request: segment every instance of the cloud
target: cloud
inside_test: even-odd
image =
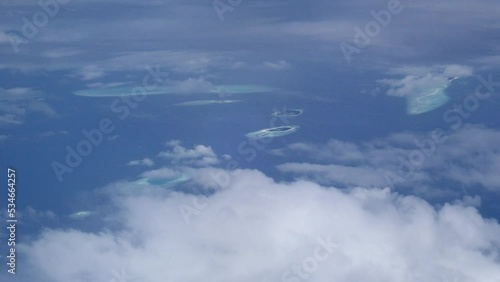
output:
[[[53,58],[58,58],[74,56],[82,53],[83,52],[82,50],[74,49],[61,48],[59,49],[55,49],[44,51],[41,55],[42,57]]]
[[[191,1],[156,1],[152,2],[128,1],[121,7],[115,7],[117,12],[109,15],[93,17],[96,7],[104,8],[115,1],[76,1],[70,6],[62,6],[59,14],[34,38],[22,43],[17,57],[5,56],[0,67],[16,70],[68,70],[81,75],[83,79],[100,78],[113,72],[142,70],[145,64],[158,64],[173,71],[192,75],[211,72],[218,73],[240,63],[244,64],[268,60],[268,54],[280,54],[280,60],[310,62],[321,61],[329,66],[335,65],[345,67],[338,62],[346,62],[339,48],[339,42],[352,42],[355,35],[355,27],[362,29],[373,19],[371,12],[386,9],[387,3],[362,0],[341,3],[321,0],[314,6],[305,6],[301,3],[285,4],[278,1],[268,4],[256,3],[240,6],[230,13],[237,13],[238,17],[230,17],[231,25],[220,23],[213,6]],[[423,64],[456,62],[460,64],[479,62],[477,58],[484,58],[484,54],[496,54],[495,38],[486,35],[494,34],[498,27],[494,20],[500,9],[500,4],[490,0],[477,1],[473,4],[463,0],[450,4],[427,0],[417,2],[401,1],[404,8],[400,14],[393,16],[387,27],[383,27],[379,35],[373,38],[359,63],[369,67],[382,58],[388,64]],[[40,7],[27,5],[28,0],[21,4],[3,4],[9,12],[1,35],[4,43],[0,51],[3,55],[12,55],[12,49],[8,41],[7,31],[22,35],[22,24],[19,19],[20,14],[31,18],[36,9],[43,11]],[[133,7],[143,11],[131,17],[125,11]],[[228,39],[232,40],[230,46],[224,42]],[[86,50],[81,54],[76,54],[77,50]]]
[[[318,160],[323,160],[334,159],[348,162],[353,161],[358,161],[363,159],[364,155],[363,153],[357,144],[342,141],[334,139],[330,139],[325,145],[312,144],[306,143],[296,143],[290,144],[285,148],[296,152],[304,152],[308,157],[312,157]],[[279,149],[271,151],[272,154],[284,156],[287,152],[282,149]]]
[[[133,160],[127,163],[127,165],[132,166],[153,166],[155,162],[148,158],[145,158],[141,160]]]
[[[459,65],[441,65],[443,66],[423,67],[404,67],[393,69],[390,73],[402,75],[406,75],[401,79],[382,79],[377,82],[388,87],[387,94],[393,96],[406,97],[407,101],[407,113],[411,115],[420,114],[434,110],[446,104],[450,99],[445,90],[446,90],[453,80],[463,77],[472,76],[472,68]]]
[[[327,184],[355,186],[360,185],[365,187],[370,185],[403,187],[413,189],[412,187],[424,187],[433,183],[444,180],[473,187],[479,185],[489,190],[500,191],[500,178],[497,172],[500,167],[500,154],[495,145],[500,143],[500,131],[479,126],[468,125],[457,131],[439,133],[440,142],[436,142],[432,137],[434,131],[427,134],[409,133],[400,133],[358,144],[332,139],[325,144],[297,143],[288,145],[285,149],[270,152],[277,156],[296,154],[317,162],[316,164],[306,163],[290,163],[279,165],[278,169],[298,176],[311,177],[315,180]],[[432,186],[435,191],[444,188]]]
[[[320,183],[324,183],[328,185],[336,185],[341,187],[345,185],[352,187],[352,186],[373,187],[383,187],[387,185],[387,181],[384,177],[384,171],[372,167],[337,165],[326,165],[306,163],[286,163],[277,166],[278,170],[284,172],[307,176],[308,178]]]
[[[162,281],[319,281],[462,281],[495,282],[500,275],[500,225],[495,221],[482,217],[475,208],[458,203],[448,204],[438,208],[415,196],[405,196],[382,189],[355,188],[344,190],[326,187],[307,181],[280,183],[255,170],[226,171],[214,168],[205,168],[202,173],[231,175],[229,185],[207,196],[170,192],[152,193],[146,189],[139,189],[140,194],[121,194],[116,192],[134,184],[120,182],[105,188],[115,207],[110,217],[122,228],[109,228],[109,222],[102,226],[102,231],[92,232],[75,229],[45,229],[35,240],[18,247],[29,266],[24,272],[41,282],[78,281],[111,281],[119,270],[133,281],[151,282]]]
[[[290,68],[291,66],[289,63],[284,60],[281,60],[277,62],[269,62],[267,61],[263,63],[264,66],[269,69],[274,70],[285,70]]]
[[[109,136],[108,135],[107,140],[112,141],[116,140],[119,136],[120,135],[115,135],[117,134]]]
[[[441,151],[437,151],[436,158],[431,160],[428,167],[429,170],[441,171],[443,176],[455,181],[468,185],[474,185],[478,184],[491,190],[500,190],[500,177],[497,172],[500,170],[500,153],[496,146],[500,140],[500,133],[499,131],[478,126],[468,126],[463,130],[451,136]]]
[[[164,167],[159,169],[147,171],[141,174],[142,177],[153,178],[170,178],[175,177],[179,175],[179,171],[169,168]]]
[[[76,73],[84,80],[93,80],[104,76],[109,73],[119,71],[143,71],[145,67],[161,66],[159,69],[182,74],[201,74],[206,73],[210,68],[230,67],[233,63],[230,58],[225,57],[221,54],[213,52],[193,51],[158,50],[154,51],[133,51],[120,53],[111,55],[111,58],[97,61],[93,64],[89,64],[79,69]]]
[[[134,160],[127,163],[128,166],[153,166],[154,164],[154,163],[151,159],[147,158],[145,158],[141,160]]]
[[[4,89],[0,88],[0,126],[10,126],[23,124],[27,115],[34,112],[40,113],[48,117],[57,117],[57,113],[55,111],[44,99],[41,93],[30,88],[16,88]]]
[[[175,91],[181,93],[206,93],[211,91],[214,89],[214,85],[208,81],[202,78],[189,78],[185,80],[178,82],[174,87]]]
[[[398,96],[402,97],[426,95],[433,92],[438,88],[449,84],[449,78],[456,77],[466,77],[472,75],[472,70],[470,67],[457,65],[447,65],[445,66],[435,66],[427,68],[419,67],[403,68],[399,68],[392,70],[393,74],[405,75],[400,79],[383,79],[378,81],[380,84],[388,86],[387,94],[391,96]]]
[[[106,71],[101,67],[94,65],[90,65],[84,67],[79,70],[78,69],[78,74],[84,81],[93,80],[97,78],[103,77],[106,73]]]
[[[40,223],[44,221],[52,221],[57,219],[57,216],[53,211],[49,210],[43,211],[37,210],[32,207],[28,206],[26,209],[22,210],[19,216],[21,218],[22,218],[23,222],[31,222],[31,223],[35,222]]]
[[[53,137],[59,135],[66,135],[70,133],[67,131],[62,130],[60,131],[46,131],[38,133],[38,137],[43,138],[48,138]]]
[[[3,31],[0,31],[0,44],[9,43],[11,42],[11,39],[7,33]]]
[[[2,114],[4,115],[0,115],[0,126],[21,125],[20,124],[24,123],[22,121],[18,119],[15,115],[11,114]],[[0,108],[1,110],[1,106],[0,104]]]
[[[163,157],[169,160],[173,163],[180,165],[187,165],[206,166],[213,165],[219,163],[219,160],[217,156],[210,146],[199,145],[195,145],[192,149],[188,149],[182,146],[180,141],[176,140],[172,140],[166,143],[166,145],[169,149],[168,151],[164,151],[159,154],[160,157]]]
[[[322,42],[326,42],[333,45],[335,43],[348,39],[352,32],[353,27],[355,26],[356,22],[347,20],[332,20],[318,21],[313,20],[298,22],[279,22],[269,23],[249,28],[249,32],[261,35],[272,35],[275,37],[283,37],[285,38],[289,36],[304,37],[300,39],[313,39]]]

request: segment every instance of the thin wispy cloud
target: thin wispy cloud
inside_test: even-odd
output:
[[[133,160],[128,162],[127,165],[130,166],[149,166],[149,167],[154,165],[154,161],[148,158],[143,158],[145,159],[137,160]]]
[[[46,101],[42,93],[29,88],[16,88],[4,89],[0,88],[0,126],[5,127],[19,125],[23,124],[28,116],[34,114],[38,114],[49,118],[53,118],[59,116],[56,112]]]
[[[271,152],[278,156],[293,154],[302,154],[311,163],[288,163],[277,166],[282,171],[309,178],[327,184],[354,186],[389,186],[404,187],[411,189],[416,186],[426,186],[444,179],[470,186],[479,185],[486,189],[496,191],[500,190],[500,179],[496,172],[500,164],[500,158],[496,147],[500,134],[497,130],[485,128],[481,126],[465,126],[462,130],[441,135],[443,142],[437,144],[428,134],[400,133],[359,144],[332,139],[326,144],[297,143],[288,145],[286,149]],[[433,189],[440,190],[440,186],[433,186]],[[461,186],[453,186],[456,191]]]

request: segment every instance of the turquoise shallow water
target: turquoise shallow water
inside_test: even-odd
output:
[[[123,96],[146,95],[158,95],[181,94],[187,91],[175,86],[165,86],[153,87],[152,89],[148,90],[143,87],[132,86],[130,87],[101,87],[78,90],[73,93],[78,96],[93,97],[108,97]],[[279,90],[278,88],[262,85],[213,85],[215,86],[206,87],[192,92],[199,93],[230,94],[243,94],[256,93],[271,92]]]
[[[407,114],[412,115],[416,115],[421,114],[432,111],[444,105],[449,102],[450,98],[446,93],[446,89],[452,84],[454,80],[458,79],[458,77],[452,77],[446,84],[436,87],[432,87],[421,90],[420,89],[416,91],[407,97]]]
[[[446,104],[450,99],[447,95],[443,93],[443,90],[439,90],[432,94],[420,96],[412,96],[407,98],[407,113],[410,115],[416,115],[421,114],[432,111]]]

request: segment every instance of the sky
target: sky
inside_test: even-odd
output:
[[[276,0],[154,1],[124,0],[5,0],[0,3],[0,143],[4,189],[0,196],[3,215],[0,236],[1,281],[79,282],[270,281],[294,282],[309,281],[399,281],[500,282],[500,120],[499,21],[500,5],[497,1],[366,0],[297,2]],[[15,170],[15,229],[10,229],[9,194],[9,169]],[[275,137],[253,138],[252,132],[281,126],[294,129]],[[302,109],[299,116],[276,116],[272,113]]]

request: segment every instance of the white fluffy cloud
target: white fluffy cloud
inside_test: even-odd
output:
[[[188,149],[182,146],[180,141],[176,140],[172,140],[166,143],[166,145],[169,149],[168,151],[163,151],[158,155],[169,160],[174,164],[181,165],[189,165],[204,166],[213,165],[219,163],[219,159],[213,150],[210,146],[199,145],[195,145],[192,149]]]
[[[182,93],[204,93],[209,92],[214,89],[214,85],[212,83],[208,81],[203,78],[188,78],[188,79],[178,82],[176,82],[174,87],[177,92]]]
[[[126,276],[122,281],[158,282],[163,281],[346,281],[455,281],[498,282],[500,275],[500,226],[497,222],[483,218],[476,209],[460,202],[437,208],[414,196],[402,196],[385,189],[356,188],[343,191],[332,187],[323,187],[308,181],[278,183],[258,171],[246,170],[230,172],[212,168],[203,171],[209,174],[231,173],[228,186],[207,197],[181,193],[164,192],[147,194],[148,188],[141,194],[124,194],[118,192],[132,183],[119,183],[106,188],[118,208],[110,217],[117,219],[123,228],[116,230],[103,227],[102,232],[88,232],[77,230],[44,230],[37,239],[21,248],[25,258],[31,265],[23,271],[29,272],[41,282],[79,281],[120,281],[121,276]]]

